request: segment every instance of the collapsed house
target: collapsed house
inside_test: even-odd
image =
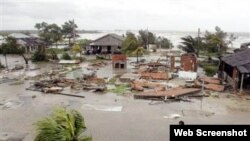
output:
[[[86,48],[87,54],[112,54],[116,52],[114,51],[121,49],[121,46],[124,39],[123,37],[116,34],[108,34],[106,35],[101,37],[95,40],[89,44]]]
[[[219,77],[228,82],[233,89],[237,91],[238,90],[243,91],[243,89],[245,89],[250,90],[250,49],[246,49],[235,53],[234,54],[223,57],[220,60],[219,73]]]
[[[181,56],[181,67],[183,71],[188,71],[197,72],[198,64],[197,66],[198,62],[197,64],[197,58],[195,54],[191,53],[187,53],[182,55]]]
[[[113,55],[112,56],[112,65],[114,69],[126,69],[127,65],[127,59],[126,55],[120,54],[115,54]]]

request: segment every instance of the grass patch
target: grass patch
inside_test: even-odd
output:
[[[116,85],[116,88],[114,89],[109,90],[109,92],[112,92],[120,95],[123,94],[128,91],[129,85],[130,84],[119,84],[121,85]]]
[[[199,65],[204,69],[206,75],[209,76],[214,76],[218,71],[218,62],[214,61],[210,62],[204,61],[202,63],[201,61]]]
[[[215,75],[216,74],[218,70],[217,66],[209,65],[211,66],[205,66],[204,69],[205,73],[207,76],[211,76],[211,77]]]
[[[94,63],[100,63],[104,61],[104,59],[92,59],[90,60],[86,60],[87,62]]]
[[[204,56],[218,57],[218,52],[207,52],[201,51],[199,54],[199,55]]]
[[[61,54],[65,52],[65,49],[53,48],[48,48],[47,50],[46,48],[46,53],[55,52],[57,54]]]
[[[118,76],[116,76],[118,75],[114,76],[108,81],[108,84],[115,84],[116,80],[117,82]]]

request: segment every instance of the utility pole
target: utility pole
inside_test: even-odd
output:
[[[204,78],[202,81],[202,95],[201,99],[200,110],[202,110],[203,106],[202,108],[203,102],[203,96],[205,95],[204,88],[205,84],[204,83]]]
[[[7,54],[4,54],[5,60],[6,68],[8,68],[7,58]]]
[[[148,39],[149,41],[148,34],[148,26],[147,28],[147,40],[146,45],[148,52],[149,50],[149,42]]]
[[[198,33],[197,46],[197,54],[199,54],[200,48],[200,28],[198,28]]]
[[[73,42],[75,45],[75,23],[73,18]]]

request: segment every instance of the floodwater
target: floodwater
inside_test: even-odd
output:
[[[169,124],[178,124],[179,120],[183,120],[187,124],[250,124],[250,102],[243,97],[239,97],[232,94],[225,93],[215,94],[217,96],[206,97],[202,99],[191,99],[191,102],[166,102],[142,100],[136,100],[131,96],[123,96],[110,93],[103,94],[99,93],[94,93],[87,91],[72,90],[69,88],[65,88],[64,92],[77,94],[86,96],[83,98],[78,98],[52,94],[44,94],[43,93],[24,90],[33,82],[30,80],[18,85],[8,85],[11,83],[6,83],[0,84],[0,132],[10,132],[25,133],[26,135],[23,141],[31,141],[34,139],[35,131],[34,123],[51,112],[54,107],[59,106],[63,106],[76,109],[82,113],[85,119],[88,134],[92,136],[94,141],[141,141],[169,141]],[[54,67],[55,64],[47,63],[43,63],[39,64],[31,64],[31,66],[40,68],[39,70],[29,71],[21,71],[7,74],[1,73],[1,75],[16,76],[21,75],[21,76],[38,74],[47,71]],[[97,70],[97,75],[103,77],[112,77],[116,73],[123,73],[112,70],[111,63],[108,64],[108,65]],[[17,56],[13,57],[9,57],[8,61],[12,64],[12,60],[17,63],[23,63],[21,58]],[[168,118],[172,115],[182,115],[176,119]],[[171,80],[169,83],[179,84],[179,80]],[[132,71],[132,67],[130,65],[127,71]],[[129,61],[135,61],[135,58],[129,58]],[[85,62],[80,65],[85,67]],[[148,60],[155,59],[154,57],[150,58]]]

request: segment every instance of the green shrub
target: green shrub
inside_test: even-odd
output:
[[[47,50],[46,51],[48,55],[48,57],[47,55],[48,59],[57,60],[59,59],[57,55],[57,50],[51,49]]]
[[[72,59],[70,55],[66,52],[65,53],[64,52],[61,58],[61,59],[66,60],[71,60]]]
[[[47,57],[46,54],[38,51],[36,51],[32,57],[32,61],[36,62],[41,61],[47,61]]]
[[[217,67],[216,66],[208,65],[209,66],[204,66],[204,70],[206,75],[209,76],[214,76],[217,72]]]
[[[64,49],[54,48],[47,48],[46,51],[46,53],[55,52],[56,54],[60,54],[64,52]]]
[[[76,60],[80,60],[80,62],[82,62],[86,60],[86,58],[82,57],[77,57],[73,58]]]
[[[115,89],[111,89],[110,92],[112,92],[116,94],[121,94],[119,95],[123,94],[128,91],[129,85],[127,84],[119,84],[121,85],[116,85]]]
[[[116,82],[118,77],[116,76],[115,76],[111,78],[108,83],[111,84],[115,84],[115,82]]]

